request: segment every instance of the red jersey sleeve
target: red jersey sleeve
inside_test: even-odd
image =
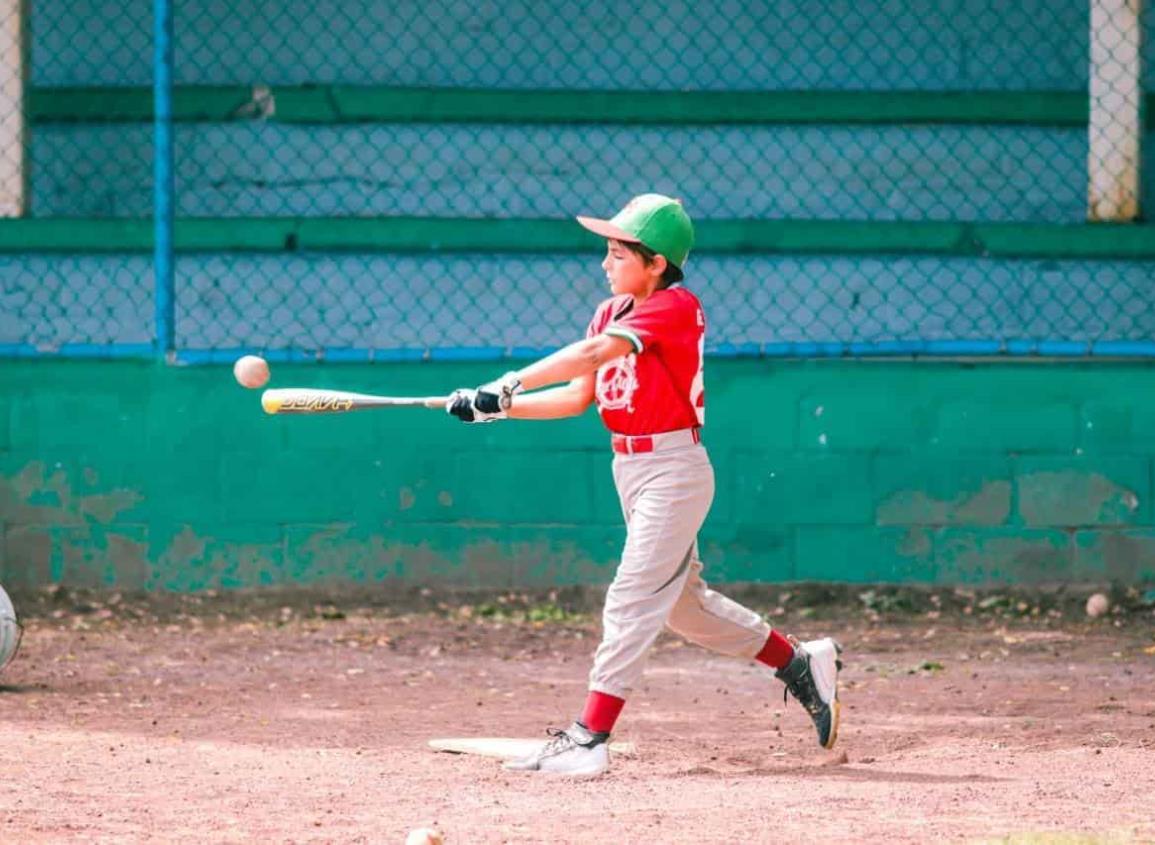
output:
[[[655,347],[685,332],[696,311],[687,309],[687,303],[677,296],[652,296],[640,305],[634,305],[631,299],[618,313],[618,317],[601,329],[604,333],[624,338],[630,341],[636,353],[642,353],[649,347]]]
[[[603,333],[612,320],[615,314],[620,313],[632,304],[632,297],[624,295],[604,300],[597,308],[587,328],[586,337],[590,338]]]

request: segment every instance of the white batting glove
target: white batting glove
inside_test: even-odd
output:
[[[514,396],[523,391],[522,384],[516,373],[511,371],[506,373],[499,379],[484,385],[478,388],[474,400],[474,407],[477,412],[485,415],[498,414],[504,418],[512,404]]]

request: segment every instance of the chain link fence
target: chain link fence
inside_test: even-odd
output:
[[[150,354],[169,344],[183,361],[226,360],[245,349],[276,357],[366,360],[529,355],[577,339],[604,290],[598,241],[569,222],[576,213],[611,214],[633,195],[652,190],[682,197],[700,232],[686,278],[707,304],[714,355],[1155,354],[1155,233],[1141,221],[1155,194],[1140,165],[1148,125],[1143,100],[1155,81],[1151,27],[1155,12],[1133,0],[982,0],[819,3],[783,0],[618,4],[585,0],[566,3],[189,0],[155,7],[172,13],[172,64],[159,76],[154,10],[120,0],[0,0],[1,39],[0,254],[0,354]],[[172,270],[152,240],[158,196],[176,212]],[[171,72],[172,160],[157,148],[154,104]],[[480,336],[478,314],[499,314],[505,326]]]
[[[154,347],[154,271],[148,251],[110,249],[108,241],[92,237],[91,220],[122,216],[137,218],[122,225],[147,235],[151,213],[152,175],[151,113],[129,112],[92,93],[108,86],[151,86],[153,77],[151,19],[130,6],[71,0],[0,0],[0,356],[53,354],[82,355],[148,355]],[[119,196],[130,189],[146,201],[124,216]]]

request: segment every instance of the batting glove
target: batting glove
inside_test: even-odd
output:
[[[504,418],[512,404],[513,397],[523,390],[522,384],[516,373],[511,371],[503,375],[500,379],[481,386],[477,389],[474,404],[475,410],[483,414],[499,414]]]
[[[470,389],[456,389],[447,399],[446,412],[466,423],[473,423],[490,422],[507,417],[505,412],[485,413],[476,409],[475,402],[477,391]]]

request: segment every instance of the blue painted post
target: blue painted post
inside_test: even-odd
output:
[[[172,0],[154,0],[154,252],[156,353],[161,360],[167,360],[174,347],[174,264],[173,241],[174,205],[174,162],[172,106],[173,49]]]

